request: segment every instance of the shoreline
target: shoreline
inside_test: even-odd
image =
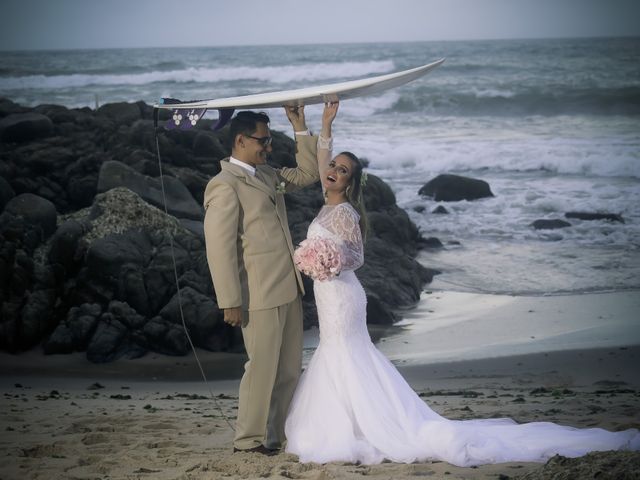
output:
[[[498,295],[448,291],[426,290],[414,308],[402,310],[403,320],[393,325],[369,325],[370,334],[376,346],[400,371],[422,369],[462,371],[476,365],[487,372],[510,359],[552,359],[569,355],[595,355],[617,350],[640,353],[640,323],[635,312],[640,311],[640,291],[537,296]],[[151,352],[138,359],[121,359],[106,363],[93,363],[87,360],[84,352],[45,355],[39,346],[16,355],[0,351],[0,378],[10,376],[36,377],[40,376],[109,379],[120,379],[132,381],[201,381],[202,377],[193,352],[183,356],[171,356]],[[197,348],[197,355],[210,382],[240,380],[246,359],[245,353],[212,352]],[[304,331],[303,368],[309,360],[319,341],[317,327]]]

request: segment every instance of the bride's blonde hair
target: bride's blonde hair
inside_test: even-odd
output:
[[[349,151],[345,151],[338,154],[345,156],[351,160],[353,167],[350,183],[345,192],[349,202],[356,210],[360,217],[359,224],[363,241],[365,241],[368,231],[368,224],[364,202],[363,193],[363,164],[356,155]]]

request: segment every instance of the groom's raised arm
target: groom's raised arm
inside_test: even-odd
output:
[[[318,137],[313,135],[296,135],[296,159],[297,167],[293,168],[285,167],[277,170],[279,175],[287,182],[286,191],[292,191],[309,185],[318,181],[319,177],[317,155],[317,143]]]
[[[204,198],[205,215],[204,222],[204,228],[207,258],[213,282],[219,308],[224,309],[242,306],[242,292],[239,273],[237,243],[238,238],[239,202],[235,191],[230,185],[213,179],[207,186]]]

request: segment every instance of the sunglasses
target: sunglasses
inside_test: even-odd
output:
[[[246,137],[251,138],[257,141],[261,146],[265,147],[271,145],[272,141],[272,137],[270,136],[261,137],[257,137],[245,134]]]

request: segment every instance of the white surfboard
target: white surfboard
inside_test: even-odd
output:
[[[160,109],[168,109],[174,111],[173,119],[166,124],[170,128],[189,128],[195,125],[208,109],[218,109],[220,114],[218,123],[213,129],[220,128],[231,116],[234,110],[239,108],[248,109],[262,109],[286,106],[297,106],[317,104],[343,100],[368,95],[377,94],[389,89],[400,86],[423,76],[444,62],[444,58],[437,61],[415,68],[394,73],[344,82],[285,91],[263,93],[217,99],[183,102],[173,99],[163,99],[153,107]]]

